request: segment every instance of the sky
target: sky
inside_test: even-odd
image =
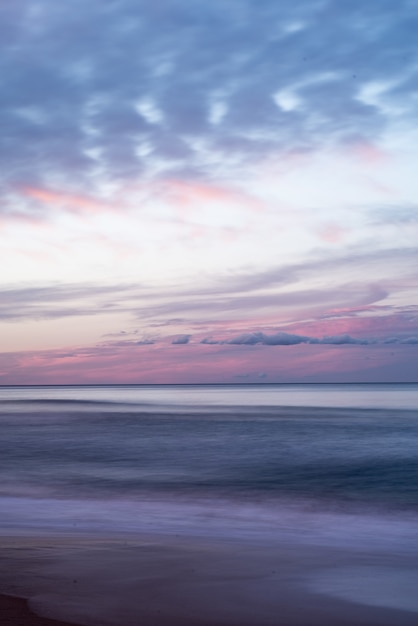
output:
[[[382,382],[418,382],[418,0],[80,0],[1,0],[0,11],[0,384]]]

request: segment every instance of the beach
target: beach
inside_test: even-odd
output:
[[[75,626],[68,623],[38,616],[30,610],[27,600],[10,596],[0,595],[0,624],[3,626],[19,626],[24,624],[26,626]]]
[[[372,564],[395,573],[400,570],[413,572],[414,559],[401,561],[366,552],[355,554],[351,552],[320,547],[272,545],[191,538],[161,537],[56,537],[1,537],[0,548],[2,556],[0,587],[3,592],[28,599],[30,610],[42,618],[18,618],[23,611],[21,603],[10,604],[10,599],[2,598],[0,607],[7,601],[9,611],[1,616],[1,625],[58,626],[65,623],[85,626],[306,626],[415,626],[418,613],[402,609],[402,596],[390,599],[391,589],[385,590],[385,581],[381,582],[381,598],[377,607],[372,592],[369,603],[343,600],[330,594],[319,593],[314,589],[316,577],[326,571],[331,572],[335,581],[348,568],[362,569]],[[386,606],[397,602],[401,607]],[[366,577],[363,585],[372,584]]]

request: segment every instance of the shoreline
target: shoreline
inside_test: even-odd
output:
[[[418,613],[394,607],[375,606],[316,592],[310,583],[322,571],[334,571],[336,576],[347,567],[358,567],[363,563],[384,563],[384,555],[300,544],[266,543],[215,538],[179,537],[164,535],[35,535],[14,535],[0,536],[0,552],[2,559],[0,570],[0,626],[88,626],[307,626],[416,626]],[[390,562],[395,575],[403,565],[401,557]],[[411,572],[414,561],[406,558],[405,567]]]
[[[39,616],[31,610],[28,600],[24,598],[7,595],[0,593],[0,626],[14,626],[22,624],[25,626],[83,626],[85,625],[65,622],[51,618]]]

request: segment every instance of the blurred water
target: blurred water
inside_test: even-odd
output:
[[[305,384],[265,385],[95,385],[73,386],[26,386],[0,387],[0,401],[2,405],[9,401],[13,404],[19,402],[39,403],[46,400],[45,407],[54,401],[60,403],[71,402],[75,404],[123,404],[128,411],[130,404],[133,410],[145,404],[149,410],[160,410],[162,406],[174,410],[183,411],[195,406],[201,409],[208,406],[237,406],[241,407],[256,406],[284,407],[288,406],[366,408],[418,409],[418,384]]]
[[[268,536],[298,536],[298,540],[346,544],[393,545],[407,549],[416,542],[418,507],[418,385],[313,385],[261,386],[144,387],[138,386],[0,388],[0,528],[75,530],[137,531],[146,530],[200,534]]]

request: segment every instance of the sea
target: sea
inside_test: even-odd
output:
[[[369,601],[418,613],[418,566],[413,576],[410,563],[418,565],[418,384],[308,384],[260,385],[188,385],[17,386],[0,388],[0,535],[43,536],[93,533],[105,536],[154,535],[269,545],[305,546],[342,551],[352,554],[375,554],[375,559],[360,562],[367,585]],[[337,596],[362,601],[365,587],[357,573],[348,560],[336,583],[335,573],[326,569],[316,575],[313,584]],[[380,578],[385,581],[376,587],[374,601],[372,581]],[[390,564],[390,582],[383,566]],[[393,598],[394,576],[398,590]]]
[[[416,534],[418,515],[418,384],[260,385],[150,386],[33,386],[0,388],[0,530],[71,530],[142,531],[251,536],[298,535],[301,541],[354,542],[402,541]]]

